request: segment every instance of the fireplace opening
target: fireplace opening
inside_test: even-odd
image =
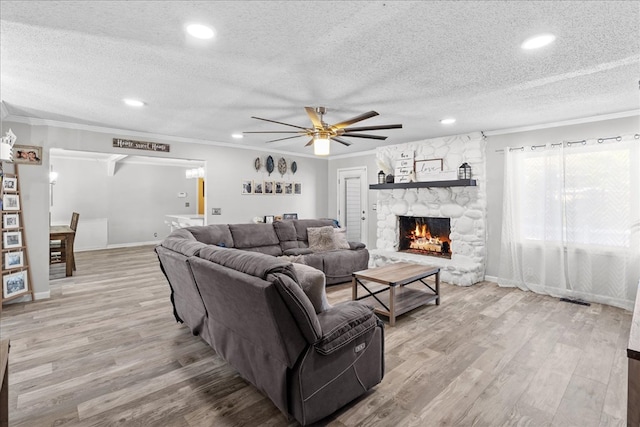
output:
[[[398,251],[423,255],[436,256],[451,259],[450,221],[450,218],[423,217],[415,217],[399,216],[399,242]]]

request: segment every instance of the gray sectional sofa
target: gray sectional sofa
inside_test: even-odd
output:
[[[340,281],[352,272],[330,265],[334,257],[306,251],[304,220],[269,224],[213,225],[175,230],[155,249],[162,269],[170,285],[175,317],[203,339],[247,380],[268,396],[281,411],[304,425],[321,420],[379,383],[384,374],[383,326],[370,307],[358,301],[345,301],[332,306],[319,302],[317,297],[306,292],[305,283],[309,278],[325,280],[324,270]],[[334,252],[362,254],[365,248],[352,245],[355,249],[345,249]],[[306,265],[289,262],[286,251],[298,254],[290,256],[304,260]],[[321,226],[326,224],[310,221],[306,223]],[[347,264],[360,265],[351,259]]]
[[[350,249],[340,249],[323,252],[313,252],[309,247],[308,229],[313,228],[333,226],[333,220],[311,219],[292,220],[278,221],[272,224],[219,224],[186,228],[198,241],[208,244],[262,253],[274,256],[285,256],[291,261],[306,264],[317,268],[325,273],[327,285],[351,281],[353,271],[368,269],[369,253],[364,244],[360,242],[348,242]]]

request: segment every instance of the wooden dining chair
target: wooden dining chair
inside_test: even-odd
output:
[[[61,240],[56,240],[54,241],[50,241],[50,264],[66,263],[67,255],[67,249],[65,245],[65,241]],[[70,224],[70,228],[76,232],[79,219],[79,213],[73,212]],[[75,256],[73,262],[73,270],[76,271]],[[71,240],[75,240],[75,233],[74,235]]]

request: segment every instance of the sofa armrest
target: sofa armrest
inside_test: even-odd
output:
[[[327,310],[317,315],[322,331],[322,336],[314,345],[317,352],[324,355],[328,355],[341,348],[378,325],[379,320],[373,311],[373,308],[361,302],[355,301],[347,301],[338,304]]]
[[[350,242],[352,241],[348,242],[351,250],[363,249],[367,246],[364,243],[360,242]]]

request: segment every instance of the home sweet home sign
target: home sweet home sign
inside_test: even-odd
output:
[[[150,142],[130,140],[125,139],[113,138],[113,147],[134,149],[151,151],[170,152],[170,146],[169,144]]]

